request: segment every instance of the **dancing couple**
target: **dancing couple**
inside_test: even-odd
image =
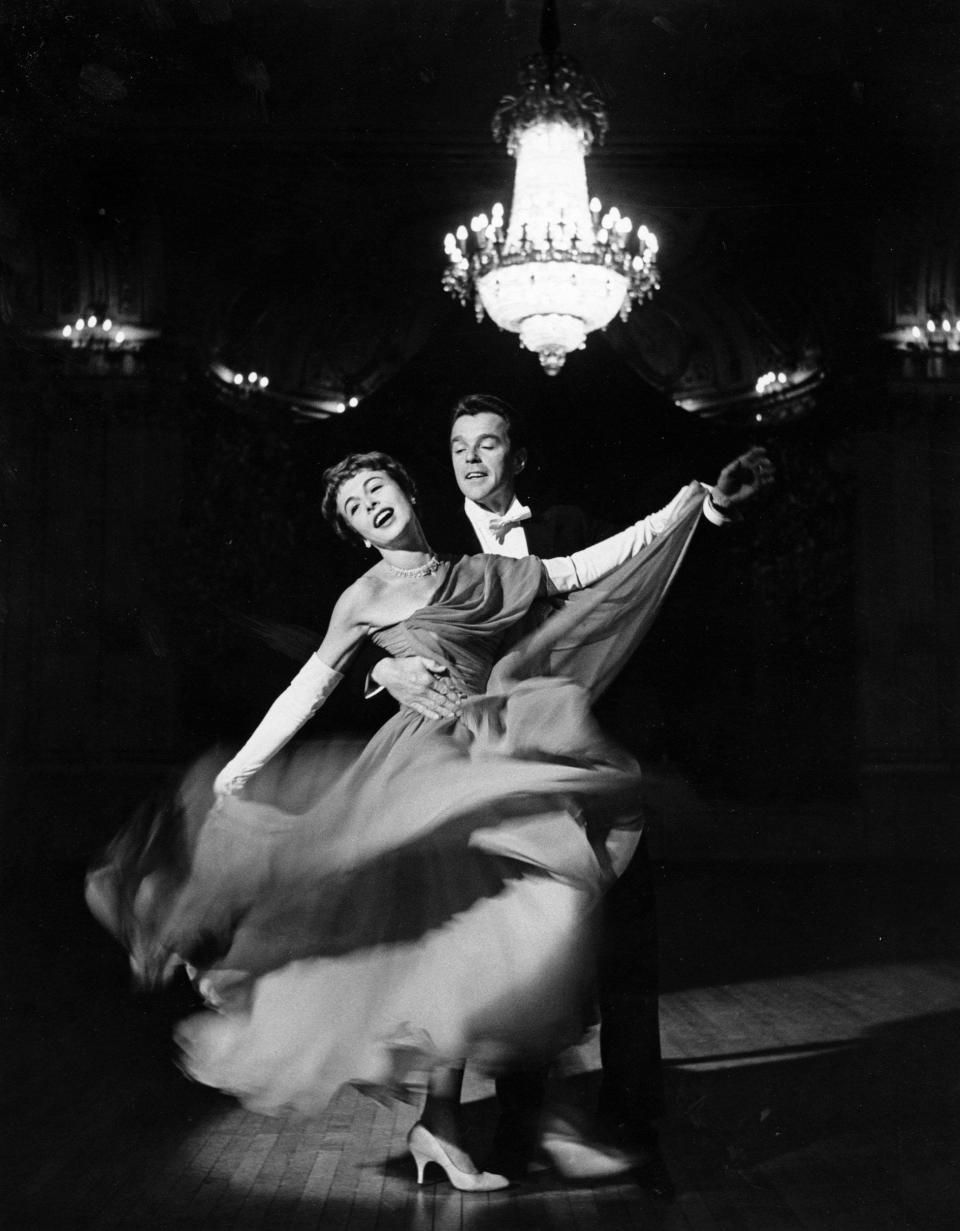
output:
[[[642,829],[639,767],[597,726],[590,705],[635,648],[656,615],[701,515],[723,523],[770,481],[769,461],[756,449],[726,467],[714,488],[691,482],[661,511],[591,546],[561,556],[441,555],[432,550],[419,521],[414,483],[399,462],[382,453],[353,454],[324,473],[322,509],[338,533],[363,541],[380,558],[338,598],[320,645],[235,756],[213,777],[208,764],[196,767],[181,786],[175,833],[122,834],[88,883],[88,900],[96,915],[126,943],[140,976],[150,981],[185,963],[209,1007],[181,1024],[178,1034],[185,1069],[198,1080],[231,1093],[258,1112],[318,1114],[346,1082],[380,1099],[426,1093],[422,1115],[408,1137],[419,1180],[432,1161],[463,1191],[491,1191],[510,1182],[503,1174],[478,1170],[464,1148],[458,1104],[465,1060],[494,1076],[537,1071],[581,1037],[593,1018],[596,942],[601,902],[634,856]],[[446,699],[428,714],[406,703],[357,755],[337,743],[285,751],[285,746],[329,695],[360,648],[369,639],[395,659],[415,658]]]

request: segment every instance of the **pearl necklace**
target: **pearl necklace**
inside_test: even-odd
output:
[[[384,561],[388,570],[396,576],[402,578],[413,579],[426,577],[434,573],[440,568],[441,561],[434,553],[426,563],[412,568],[402,568],[394,565],[388,561]]]

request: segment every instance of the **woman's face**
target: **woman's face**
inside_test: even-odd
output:
[[[381,470],[362,470],[344,482],[337,493],[337,507],[343,519],[360,537],[376,547],[385,548],[395,545],[397,541],[410,526],[415,517],[411,500],[402,488],[389,474]]]

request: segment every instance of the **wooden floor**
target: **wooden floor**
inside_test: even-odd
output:
[[[704,868],[666,877],[661,892],[665,964],[688,975],[664,979],[662,1026],[669,1104],[661,1144],[680,1191],[674,1203],[662,1203],[629,1185],[571,1185],[545,1170],[503,1193],[474,1196],[455,1193],[445,1181],[418,1188],[403,1142],[416,1108],[386,1109],[346,1089],[318,1122],[298,1123],[262,1118],[184,1079],[173,1066],[169,1027],[184,1008],[177,991],[160,998],[130,996],[110,944],[69,904],[37,912],[17,947],[36,961],[6,981],[12,997],[4,1095],[6,1155],[3,1225],[21,1231],[45,1228],[321,1228],[326,1231],[571,1229],[672,1228],[694,1231],[944,1231],[960,1226],[960,1160],[957,1142],[960,1035],[960,963],[950,958],[938,899],[950,898],[948,873],[938,868],[911,888],[886,872],[860,871],[852,895],[849,870],[738,872]],[[474,1149],[481,1155],[497,1114],[490,1085],[472,1074],[464,1094]],[[821,925],[835,938],[845,903],[858,906],[841,941],[821,942],[813,924],[795,939],[784,930],[798,900],[812,902]],[[590,1039],[572,1059],[570,1082],[588,1105],[598,1062]],[[781,935],[781,945],[749,935],[742,914],[744,898],[771,905],[766,924]],[[692,902],[710,902],[712,928],[692,919]],[[729,970],[718,957],[732,946],[755,956],[735,962]],[[723,915],[718,883],[727,885],[731,909]],[[27,894],[19,901],[20,922],[31,918]],[[932,894],[930,918],[916,918]]]

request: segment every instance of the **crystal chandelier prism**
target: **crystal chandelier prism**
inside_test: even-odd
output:
[[[554,5],[547,1],[541,35],[542,53],[528,59],[521,70],[519,94],[501,99],[492,124],[494,140],[504,140],[516,163],[512,208],[507,222],[501,203],[446,237],[443,288],[465,305],[473,300],[479,322],[487,314],[499,327],[519,334],[521,345],[537,353],[546,374],[556,375],[570,351],[583,348],[589,333],[605,327],[618,313],[625,320],[633,304],[650,296],[660,283],[656,267],[657,237],[644,226],[637,228],[614,207],[604,211],[599,200],[589,198],[584,159],[595,142],[600,143],[607,128],[606,111],[598,97],[590,91],[576,61],[560,53]]]

